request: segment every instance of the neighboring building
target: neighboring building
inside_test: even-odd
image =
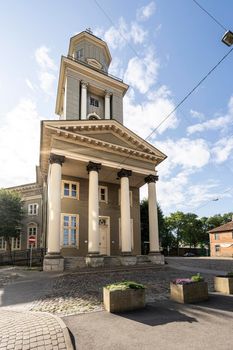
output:
[[[141,254],[139,189],[144,183],[148,184],[150,240],[150,260],[161,264],[163,260],[159,251],[159,240],[155,184],[158,179],[155,167],[166,158],[164,154],[128,129],[123,124],[123,99],[128,87],[123,81],[108,74],[111,57],[107,44],[87,30],[71,38],[67,57],[62,57],[57,94],[56,111],[61,120],[43,121],[41,125],[40,162],[37,172],[37,183],[33,185],[38,189],[38,201],[26,189],[28,185],[22,186],[26,192],[22,192],[31,211],[39,213],[28,217],[26,224],[31,235],[30,225],[37,224],[37,242],[43,244],[46,235],[47,254],[44,260],[44,270],[62,270],[64,265],[64,257],[84,257],[87,264],[93,266],[104,265],[104,257],[117,257],[117,263],[134,265],[137,261],[136,256]]]
[[[233,221],[227,223],[213,229],[209,231],[210,243],[210,255],[212,256],[229,257],[233,257]]]

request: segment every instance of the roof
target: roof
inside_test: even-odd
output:
[[[216,233],[220,232],[233,231],[233,221],[232,221],[230,222],[229,222],[220,226],[217,227],[207,232],[212,233]]]

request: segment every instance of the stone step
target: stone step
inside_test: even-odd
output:
[[[147,255],[141,255],[137,256],[137,263],[138,265],[145,264],[150,264],[151,262]]]
[[[86,267],[85,257],[65,257],[64,260],[64,269],[67,270],[75,270],[77,269]]]

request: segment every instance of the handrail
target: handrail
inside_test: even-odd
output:
[[[77,62],[85,66],[90,67],[96,71],[109,77],[120,82],[123,82],[123,80],[108,73],[98,69],[89,64],[84,61],[77,58],[75,58],[72,56],[68,55],[67,58]]]

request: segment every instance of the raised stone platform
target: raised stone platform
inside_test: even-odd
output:
[[[153,264],[158,265],[164,265],[164,256],[159,253],[154,254],[131,256],[133,255],[110,256],[105,256],[95,255],[84,257],[65,257],[64,260],[65,261],[64,266],[64,270],[75,270],[87,267],[86,266],[95,268],[96,267],[126,266],[143,265],[149,265]]]

